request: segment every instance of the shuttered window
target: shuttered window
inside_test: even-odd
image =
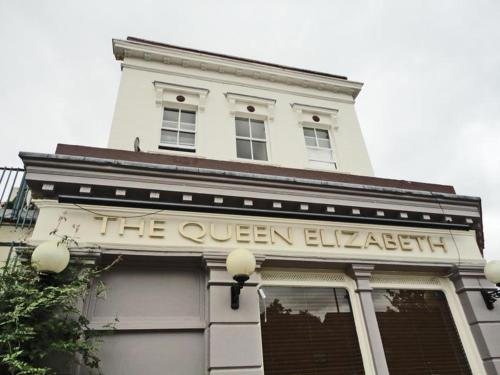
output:
[[[266,375],[323,375],[340,374],[345,375],[364,374],[363,365],[348,293],[345,289],[337,288],[274,287],[264,287],[266,298],[261,307],[261,320],[262,340],[264,356],[264,370]]]
[[[374,290],[373,295],[378,323],[383,343],[386,358],[391,375],[455,375],[472,374],[469,366],[444,294],[439,291],[407,290]]]

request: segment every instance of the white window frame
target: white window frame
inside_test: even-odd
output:
[[[302,287],[334,287],[347,289],[350,298],[353,316],[366,375],[376,375],[366,326],[362,311],[359,295],[356,291],[358,288],[355,281],[344,272],[336,271],[289,269],[269,268],[260,271],[261,281],[258,287],[275,286]],[[474,338],[453,283],[448,279],[439,275],[433,275],[425,276],[408,274],[404,275],[376,273],[370,277],[370,287],[374,289],[401,289],[424,290],[434,290],[443,292],[445,296],[466,356],[473,374],[486,375],[485,368]]]
[[[332,135],[330,130],[320,127],[308,126],[304,125],[302,128],[302,133],[306,147],[306,149],[329,150],[331,154],[331,161],[318,160],[312,159],[307,155],[309,162],[314,162],[315,164],[314,166],[319,168],[322,167],[316,163],[320,163],[326,167],[327,165],[333,166],[336,171],[338,168],[336,157],[334,149],[334,143]],[[317,134],[317,130],[322,130],[327,132],[330,146],[329,148],[319,146],[318,138]],[[306,137],[307,137],[304,133],[304,129],[309,129],[313,130],[315,135],[315,139],[317,146],[311,146],[306,143]]]
[[[266,120],[261,118],[249,116],[234,116],[235,143],[236,157],[238,160],[242,160],[252,162],[258,162],[265,163],[269,162],[270,158],[269,146],[268,142],[269,134]],[[238,139],[242,140],[246,140],[250,142],[251,159],[240,157],[238,157],[237,142]],[[254,159],[252,141],[261,142],[265,142],[266,153],[267,159],[265,160],[258,159]],[[252,137],[251,122],[252,120],[257,121],[261,121],[263,122],[266,139],[256,138]],[[236,132],[236,123],[237,119],[244,119],[248,121],[250,137],[238,136]]]
[[[392,274],[373,274],[370,280],[370,286],[374,289],[393,289],[416,290],[431,290],[443,292],[444,294],[453,319],[463,348],[470,367],[473,374],[482,375],[486,375],[485,369],[469,324],[468,323],[462,306],[453,284],[448,278],[437,276],[430,276],[410,275],[400,276]]]
[[[178,107],[171,106],[173,107],[164,107],[162,114],[162,122],[160,132],[160,140],[159,145],[160,149],[194,152],[196,151],[196,133],[198,116],[198,112],[193,109],[185,109]],[[194,112],[195,116],[194,129],[193,131],[189,130],[181,130],[180,126],[181,122],[181,115],[182,111],[189,112]],[[165,111],[166,110],[178,111],[177,129],[169,128],[164,125],[166,121],[163,118]],[[177,144],[165,143],[161,142],[162,131],[176,131],[177,135]],[[181,131],[183,133],[189,133],[194,135],[194,146],[184,145],[179,143]]]
[[[262,288],[274,286],[293,287],[308,287],[343,288],[347,290],[350,299],[352,312],[361,353],[365,375],[375,375],[374,360],[372,356],[366,327],[362,311],[361,304],[358,293],[356,293],[357,287],[355,281],[345,273],[338,271],[311,270],[285,269],[266,269],[261,271],[261,282],[257,288]]]

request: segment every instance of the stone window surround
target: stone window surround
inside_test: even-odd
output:
[[[353,316],[355,321],[361,351],[366,374],[389,375],[373,302],[372,289],[405,289],[436,290],[444,293],[454,321],[469,364],[474,374],[486,374],[482,361],[453,284],[450,280],[444,277],[432,276],[403,275],[374,273],[375,266],[367,264],[357,264],[353,263],[347,273],[341,270],[335,271],[326,271],[274,270],[262,269],[259,287],[264,286],[340,287],[347,289],[351,299]]]
[[[230,113],[233,118],[241,116],[242,117],[248,117],[260,120],[264,120],[266,122],[270,122],[274,120],[274,112],[276,100],[272,99],[235,93],[229,92],[224,94],[230,106]],[[246,108],[250,105],[256,105],[255,112],[249,112]]]
[[[338,109],[313,106],[305,104],[295,103],[291,103],[292,108],[296,114],[298,126],[302,128],[314,128],[328,131],[330,143],[330,148],[332,152],[332,161],[331,166],[336,170],[340,170],[338,150],[336,143],[336,134],[339,130],[338,119]],[[323,168],[316,165],[313,169],[326,170],[331,170],[328,168]],[[316,115],[319,117],[320,121],[314,121],[312,117]],[[307,147],[304,142],[304,147]]]
[[[208,89],[187,86],[169,83],[158,81],[154,81],[153,83],[156,95],[156,104],[161,107],[170,106],[174,106],[174,108],[194,109],[195,110],[204,111],[206,103],[206,99],[209,93]],[[180,94],[188,95],[185,102],[180,103],[174,98]],[[173,98],[169,98],[171,95]]]

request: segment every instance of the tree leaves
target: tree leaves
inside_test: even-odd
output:
[[[71,263],[65,271],[56,275],[39,275],[28,263],[18,262],[13,266],[5,265],[0,271],[0,374],[25,375],[31,374],[44,375],[57,375],[57,370],[50,365],[50,357],[66,358],[65,366],[69,366],[76,361],[101,375],[97,353],[101,341],[95,338],[107,333],[103,331],[95,331],[90,328],[88,319],[77,306],[82,306],[84,297],[97,288],[98,295],[105,293],[104,285],[98,279],[100,274],[114,265],[116,261],[104,268],[76,263]],[[111,321],[106,327],[111,330],[115,327]]]

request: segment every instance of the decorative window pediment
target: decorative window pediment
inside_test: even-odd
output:
[[[310,126],[324,128],[329,128],[334,130],[338,130],[337,119],[338,111],[337,109],[313,106],[295,103],[291,105],[298,117],[298,126]]]
[[[201,111],[204,111],[207,96],[209,92],[208,89],[192,87],[168,83],[157,81],[153,82],[156,93],[156,104],[159,106],[168,106],[174,103],[177,105],[181,104],[188,107],[195,107]],[[183,100],[179,101],[179,96],[182,96]]]
[[[251,115],[252,118],[260,119],[270,121],[274,120],[274,112],[276,100],[267,98],[245,95],[227,92],[225,95],[230,105],[230,114],[234,117]]]

